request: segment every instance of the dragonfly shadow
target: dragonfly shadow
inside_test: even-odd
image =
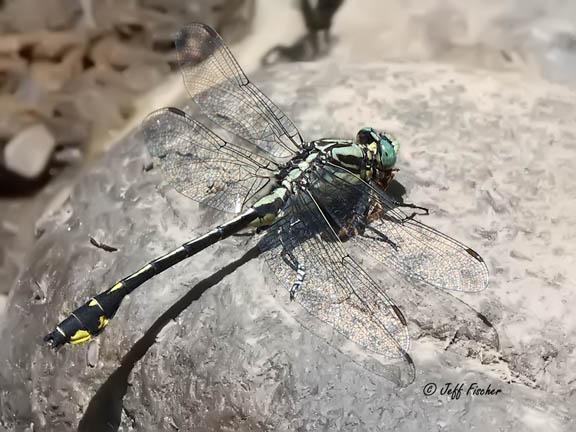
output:
[[[224,267],[209,277],[199,282],[157,319],[141,338],[136,342],[122,359],[121,364],[100,387],[92,398],[78,426],[78,432],[89,432],[118,431],[121,423],[123,404],[123,399],[127,391],[129,376],[134,367],[154,344],[159,333],[168,323],[177,317],[195,301],[199,299],[205,291],[219,283],[226,277],[248,262],[257,257],[260,253],[258,247],[254,247],[249,250],[239,259]]]
[[[395,179],[393,179],[389,184],[387,188],[386,187],[386,192],[393,197],[396,201],[400,203],[404,203],[403,197],[406,193],[407,192],[406,187],[399,182]]]

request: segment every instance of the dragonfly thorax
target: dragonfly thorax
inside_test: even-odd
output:
[[[337,165],[365,179],[369,176],[369,171],[371,167],[370,159],[365,147],[357,144],[353,140],[332,139],[325,138],[313,142],[319,154],[318,163],[328,163]]]

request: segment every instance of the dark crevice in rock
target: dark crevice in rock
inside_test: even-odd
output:
[[[200,298],[205,291],[217,284],[240,267],[260,255],[259,249],[256,245],[248,251],[239,259],[226,266],[209,277],[199,282],[157,319],[141,338],[135,343],[123,358],[120,366],[113,372],[99,389],[91,400],[84,415],[79,423],[78,432],[87,432],[117,431],[120,426],[123,407],[123,399],[127,391],[129,375],[138,361],[140,361],[154,343],[161,330],[194,302]]]
[[[52,179],[53,176],[51,176],[47,168],[41,175],[34,179],[28,179],[10,171],[0,165],[0,197],[7,197],[30,196],[35,194]]]

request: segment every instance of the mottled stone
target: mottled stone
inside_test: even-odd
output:
[[[157,169],[143,170],[145,150],[136,136],[121,141],[77,185],[69,199],[46,225],[10,299],[2,336],[0,380],[0,411],[3,424],[18,431],[34,422],[34,431],[142,430],[262,431],[325,430],[383,431],[391,430],[495,431],[540,430],[560,431],[574,429],[576,368],[573,281],[576,256],[573,165],[576,135],[574,95],[559,87],[486,72],[460,72],[448,66],[401,64],[350,67],[326,62],[312,65],[293,65],[267,71],[256,80],[278,105],[286,110],[307,139],[329,136],[351,137],[364,125],[390,129],[401,143],[398,179],[407,189],[406,199],[432,209],[425,221],[479,251],[488,262],[493,280],[485,292],[455,296],[431,289],[386,287],[408,318],[417,373],[415,382],[403,390],[362,368],[318,336],[318,322],[304,321],[312,333],[295,321],[287,292],[275,290],[275,280],[244,239],[225,241],[147,283],[127,299],[105,332],[88,346],[68,347],[54,353],[40,344],[40,338],[77,305],[151,259],[216,224],[211,214],[160,183]],[[487,397],[466,394],[473,383],[502,391]],[[447,382],[463,386],[459,399],[439,392]],[[89,244],[89,235],[120,250],[112,254]],[[365,259],[364,266],[378,279],[379,267]],[[438,386],[433,396],[423,395],[428,382]]]
[[[229,42],[237,41],[248,32],[254,13],[254,0],[227,0],[193,1],[184,0],[152,1],[117,0],[113,1],[69,0],[8,0],[0,5],[0,83],[0,141],[9,140],[26,127],[40,121],[49,127],[59,145],[83,145],[107,137],[111,130],[121,127],[132,114],[133,105],[138,96],[163,81],[170,72],[170,63],[174,61],[173,34],[186,23],[199,21],[211,24],[223,32]],[[63,115],[60,105],[62,100],[75,101],[76,109]]]
[[[80,3],[76,0],[7,0],[3,3],[5,18],[5,22],[10,31],[20,32],[35,31],[40,29],[55,30],[59,30],[72,27],[81,14],[81,8]]]

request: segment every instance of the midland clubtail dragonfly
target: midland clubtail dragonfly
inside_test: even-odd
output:
[[[84,342],[99,334],[114,316],[124,298],[147,280],[221,240],[248,228],[256,229],[261,236],[259,245],[268,266],[286,288],[291,299],[300,303],[306,311],[367,352],[414,370],[408,351],[410,344],[406,318],[386,293],[388,287],[415,282],[447,290],[474,292],[484,289],[488,281],[487,267],[479,255],[463,244],[418,221],[414,210],[423,208],[398,202],[384,191],[395,173],[398,144],[389,134],[367,127],[360,130],[354,140],[326,139],[305,142],[292,122],[246,76],[216,31],[204,24],[192,24],[180,31],[175,42],[185,85],[204,116],[241,139],[232,142],[223,139],[210,129],[177,108],[165,108],[150,114],[140,128],[156,167],[160,168],[168,183],[185,196],[211,207],[237,216],[203,235],[156,259],[92,298],[60,323],[44,340],[53,347]],[[352,246],[382,263],[376,277],[383,282],[377,282],[348,253]]]

